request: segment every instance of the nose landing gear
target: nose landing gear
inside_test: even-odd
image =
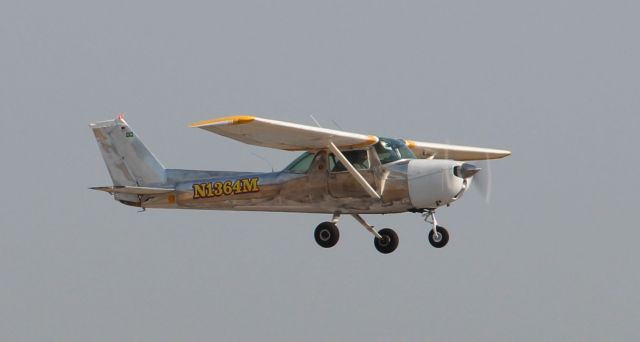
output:
[[[438,225],[435,216],[435,210],[431,209],[424,213],[424,220],[432,225],[432,229],[429,230],[428,234],[428,238],[429,242],[432,246],[436,248],[440,248],[445,247],[449,240],[449,234],[447,230],[443,227]]]

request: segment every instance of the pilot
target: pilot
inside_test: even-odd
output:
[[[367,163],[368,161],[367,151],[363,150],[357,150],[355,151],[351,151],[351,156],[347,158],[352,164],[356,169],[367,169],[368,167]]]
[[[347,151],[343,152],[348,161],[357,169],[368,169],[368,156],[366,150],[356,150],[352,151]],[[335,165],[331,172],[337,172],[346,171],[346,167],[337,159]]]

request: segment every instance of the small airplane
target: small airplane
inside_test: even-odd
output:
[[[125,121],[122,114],[115,119],[90,124],[114,186],[96,187],[90,189],[109,192],[118,202],[143,209],[158,208],[320,213],[333,215],[331,220],[319,224],[313,233],[317,244],[326,249],[335,246],[339,239],[338,221],[341,215],[350,215],[374,236],[374,246],[380,252],[386,254],[393,252],[399,244],[398,235],[391,228],[377,229],[362,218],[362,214],[421,213],[429,224],[428,240],[433,247],[443,248],[449,240],[449,232],[437,223],[435,216],[436,209],[450,204],[461,198],[470,185],[472,178],[482,169],[466,161],[497,159],[510,155],[511,151],[379,137],[267,119],[253,116],[233,116],[198,122],[190,126],[198,128],[249,144],[290,151],[304,152],[281,171],[260,173],[246,172],[166,169],[148,149]]]

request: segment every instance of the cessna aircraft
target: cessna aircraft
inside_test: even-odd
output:
[[[291,151],[305,151],[281,171],[268,173],[166,169],[148,149],[120,115],[115,119],[90,124],[114,185],[90,188],[110,193],[120,203],[142,208],[165,208],[319,213],[332,214],[332,220],[318,224],[314,234],[316,242],[323,248],[333,247],[339,240],[338,221],[341,215],[350,215],[374,236],[374,246],[380,253],[391,253],[397,248],[399,240],[394,230],[387,228],[378,230],[362,218],[361,214],[382,214],[407,212],[422,213],[429,224],[428,240],[433,247],[440,248],[447,244],[450,236],[445,228],[437,224],[435,213],[437,208],[449,205],[459,199],[469,187],[474,176],[481,168],[465,161],[495,159],[511,155],[510,151],[387,138],[303,125],[249,116],[233,116],[198,122],[190,126],[198,128],[249,144]]]

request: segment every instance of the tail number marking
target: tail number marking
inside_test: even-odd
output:
[[[261,191],[258,185],[259,178],[255,177],[253,178],[239,179],[234,181],[230,180],[218,182],[212,182],[193,184],[193,199],[210,198],[214,197],[234,195],[246,193],[252,193]]]

